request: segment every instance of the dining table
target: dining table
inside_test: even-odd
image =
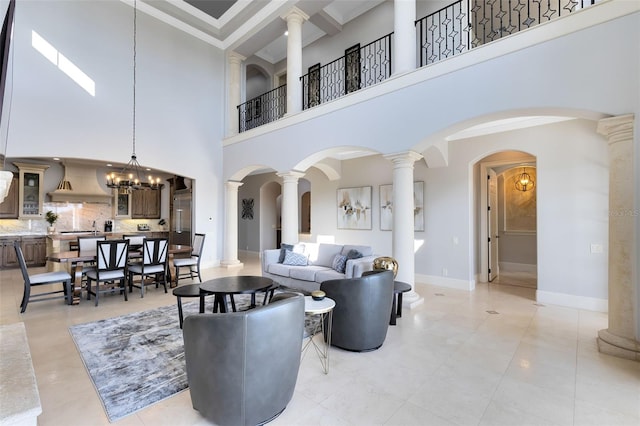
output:
[[[85,251],[81,252],[76,250],[68,251],[54,252],[46,256],[46,260],[53,262],[68,264],[73,281],[73,291],[72,304],[78,304],[80,299],[82,288],[82,273],[83,267],[86,262],[95,262],[96,258],[96,251]],[[168,267],[170,279],[170,287],[177,287],[177,278],[173,264],[174,255],[179,254],[190,254],[192,248],[188,245],[182,245],[170,244],[168,251]],[[138,250],[129,250],[129,259],[142,258],[142,253]]]
[[[260,276],[224,276],[226,277],[215,278],[207,281],[200,284],[200,290],[206,293],[214,295],[213,313],[217,312],[224,313],[228,312],[227,303],[227,296],[229,296],[232,304],[232,311],[236,311],[235,303],[233,295],[238,294],[251,294],[251,300],[250,308],[256,307],[255,296],[257,292],[265,292],[265,303],[267,300],[266,293],[273,292],[277,286],[271,278]]]

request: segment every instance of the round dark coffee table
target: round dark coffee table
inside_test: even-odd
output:
[[[227,295],[229,295],[232,303],[232,310],[236,311],[233,296],[235,294],[251,294],[251,308],[255,308],[255,294],[258,292],[265,292],[273,290],[274,283],[272,279],[260,276],[228,276],[210,280],[203,283],[199,284],[200,289],[209,294],[214,294],[214,301],[213,312],[227,312]]]
[[[396,319],[402,316],[402,303],[403,293],[411,290],[411,285],[403,282],[398,281],[394,281],[394,292],[392,308],[391,316],[390,321],[390,325],[396,325]]]
[[[177,297],[177,301],[179,317],[180,327],[182,330],[183,326],[183,322],[182,297],[200,297],[199,313],[204,313],[205,307],[205,296],[213,294],[201,289],[199,284],[190,284],[181,286],[173,290],[173,295]]]

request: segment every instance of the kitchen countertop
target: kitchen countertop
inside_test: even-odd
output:
[[[70,240],[74,240],[78,238],[78,236],[92,236],[95,234],[91,231],[87,232],[78,231],[78,232],[61,233],[49,234],[45,236],[52,240],[66,241]],[[140,231],[100,232],[95,233],[96,236],[116,237],[120,237],[125,234],[130,235],[138,234],[142,235],[150,233],[159,232],[165,232],[168,234],[169,231],[155,231],[151,230],[149,231]]]

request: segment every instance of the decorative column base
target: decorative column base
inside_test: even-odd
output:
[[[412,289],[412,290],[408,292],[403,295],[403,308],[413,309],[425,302],[424,301],[424,298]]]
[[[221,267],[228,268],[233,268],[240,267],[244,266],[244,264],[238,260],[224,260],[222,261],[221,262]]]
[[[608,329],[603,329],[598,332],[598,340],[597,338],[599,352],[618,357],[636,361],[640,361],[640,342],[611,334]]]

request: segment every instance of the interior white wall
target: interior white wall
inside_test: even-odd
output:
[[[132,151],[133,75],[133,8],[122,2],[38,1],[19,2],[16,11],[13,48],[11,117],[7,157],[48,157],[77,158],[124,163],[128,161]],[[224,58],[222,52],[139,11],[137,24],[136,151],[140,162],[145,166],[197,179],[194,201],[195,231],[208,234],[202,265],[212,265],[218,262],[222,241],[222,193],[221,189],[222,151],[219,142],[223,134]],[[95,82],[96,96],[92,97],[31,46],[31,30],[36,31]]]
[[[517,149],[531,153],[537,157],[538,187],[537,249],[538,253],[538,290],[542,292],[557,293],[603,300],[607,299],[608,173],[608,157],[606,140],[595,133],[595,122],[576,120],[551,125],[450,142],[450,167],[428,170],[427,188],[435,186],[445,188],[438,198],[425,197],[426,216],[434,221],[429,223],[429,239],[444,247],[450,246],[451,236],[459,233],[460,245],[466,244],[463,239],[470,223],[475,223],[472,217],[459,217],[459,213],[475,209],[466,203],[469,197],[464,193],[471,177],[465,172],[465,166],[494,152],[510,149]],[[416,260],[416,272],[423,268],[426,274],[437,274],[447,260],[439,247],[434,252],[426,251],[423,261]],[[463,261],[448,269],[450,275],[462,280],[471,275]],[[603,244],[604,253],[590,253],[591,243]],[[478,266],[471,266],[478,272]]]
[[[477,216],[476,196],[479,191],[476,162],[489,155],[504,150],[522,150],[535,155],[538,161],[538,289],[542,298],[557,294],[568,297],[572,303],[585,299],[594,303],[583,307],[599,309],[607,298],[608,172],[607,142],[595,132],[595,122],[575,120],[544,126],[449,142],[449,167],[427,168],[423,160],[414,166],[414,181],[425,181],[425,232],[415,232],[416,255],[415,271],[420,280],[440,285],[468,285],[472,288],[479,269],[477,262]],[[330,182],[323,173],[314,168],[308,170],[304,178],[311,182],[312,202],[312,242],[320,236],[332,236],[336,242],[371,245],[378,254],[392,255],[392,232],[380,231],[379,200],[379,185],[392,183],[393,165],[378,155],[342,162],[342,179]],[[336,189],[372,185],[372,230],[337,230]],[[604,253],[590,253],[591,243],[603,244]]]

